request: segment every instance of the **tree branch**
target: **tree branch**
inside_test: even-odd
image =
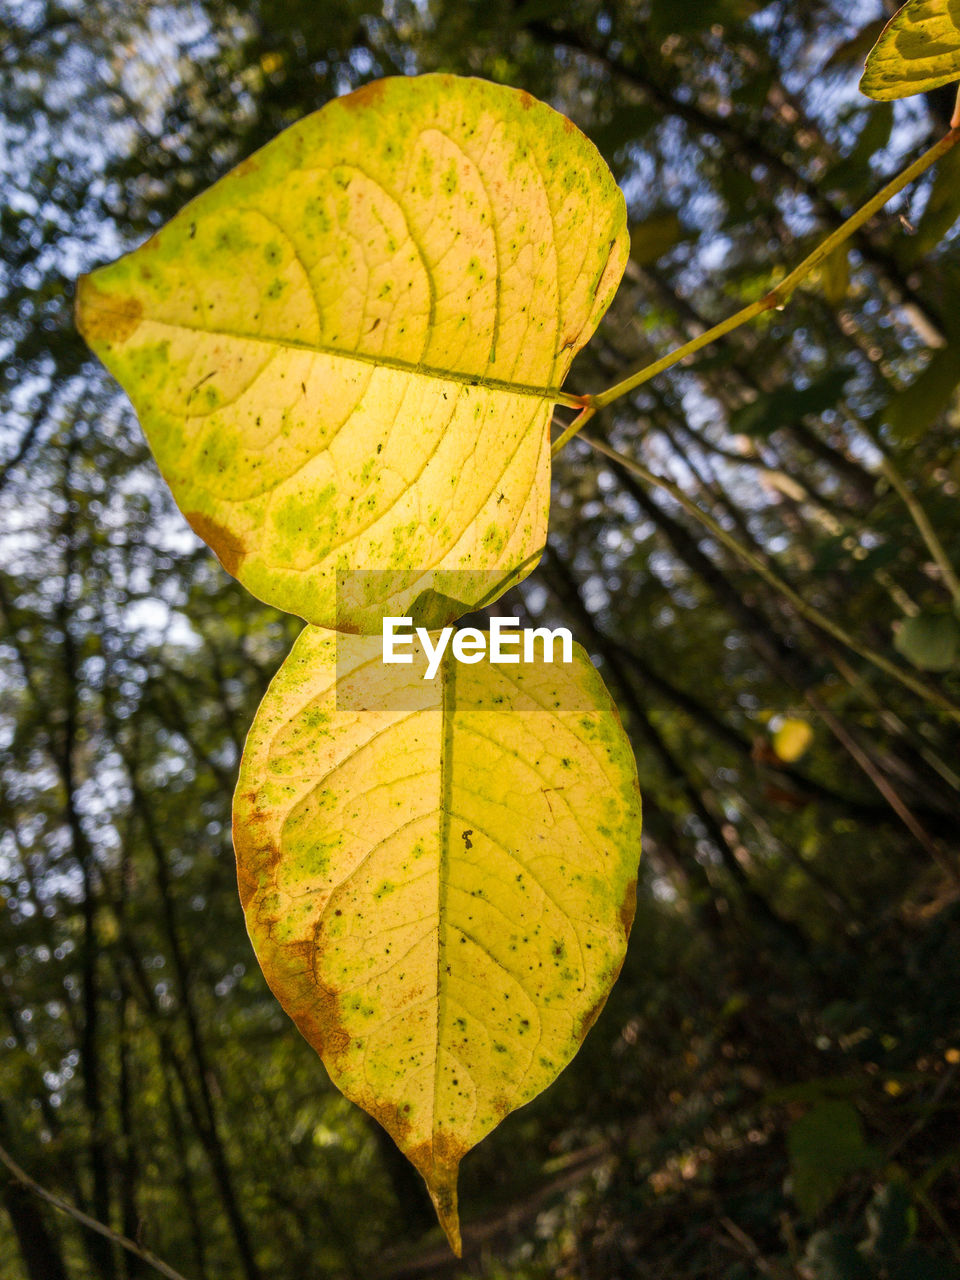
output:
[[[47,1191],[18,1165],[4,1148],[0,1145],[0,1161],[17,1181],[53,1207],[89,1229],[98,1233],[114,1244],[118,1245],[140,1259],[169,1280],[187,1280],[184,1276],[166,1263],[150,1250],[138,1244],[72,1205],[54,1193]]]

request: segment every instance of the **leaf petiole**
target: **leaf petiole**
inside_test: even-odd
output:
[[[571,421],[551,447],[551,457],[555,457],[572,437],[579,432],[584,425],[596,414],[596,408],[591,406],[585,406],[577,416]]]

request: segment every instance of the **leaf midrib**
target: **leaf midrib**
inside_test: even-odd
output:
[[[446,950],[447,887],[449,875],[450,841],[453,812],[452,787],[452,762],[456,700],[455,682],[456,662],[448,651],[441,662],[441,750],[440,773],[440,811],[438,857],[436,1019],[431,1141],[432,1156],[435,1161],[435,1142],[437,1134],[437,1100],[439,1088],[441,1026],[445,1002],[443,995],[445,988],[443,969]]]
[[[545,387],[494,378],[485,375],[452,370],[419,362],[406,361],[396,357],[341,349],[327,344],[310,342],[288,337],[278,338],[263,334],[251,334],[223,327],[211,328],[180,321],[167,320],[147,315],[140,322],[207,336],[256,343],[331,357],[376,367],[381,367],[468,387],[477,387],[581,408],[580,398],[562,391],[559,387]],[[87,301],[87,307],[101,315],[129,323],[129,314],[119,309],[115,310]]]

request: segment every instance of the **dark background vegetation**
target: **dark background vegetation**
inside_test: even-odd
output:
[[[597,390],[753,298],[947,125],[950,91],[889,107],[858,97],[855,81],[884,9],[878,0],[572,0],[390,0],[382,7],[355,0],[2,0],[0,449],[2,674],[0,690],[0,1144],[45,1187],[153,1249],[191,1280],[360,1280],[424,1276],[946,1280],[960,1263],[960,984],[957,725],[808,623],[667,497],[577,442],[556,465],[550,554],[524,591],[530,613],[571,623],[613,689],[636,750],[646,817],[638,913],[624,974],[580,1055],[545,1095],[507,1120],[464,1164],[465,1260],[457,1265],[441,1242],[418,1180],[368,1118],[343,1100],[265,987],[247,939],[235,887],[228,810],[245,728],[299,627],[229,580],[172,507],[125,398],[77,338],[71,312],[75,275],[137,244],[200,190],[295,119],[371,77],[439,68],[516,83],[567,112],[603,150],[628,198],[635,248],[620,295],[567,385]],[[673,480],[821,610],[890,658],[904,618],[929,614],[949,636],[950,592],[908,508],[882,472],[890,461],[959,565],[957,426],[960,163],[953,161],[879,216],[789,304],[606,410],[591,427],[623,452]],[[0,1280],[119,1280],[150,1275],[144,1264],[48,1208],[0,1170]],[[813,744],[790,764],[772,746],[782,718],[809,722]],[[957,667],[924,677],[957,702]]]

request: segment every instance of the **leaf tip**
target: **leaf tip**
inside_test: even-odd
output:
[[[462,1242],[459,1218],[457,1186],[458,1182],[458,1162],[434,1170],[426,1180],[428,1190],[436,1211],[438,1219],[453,1252],[458,1258],[462,1257]]]

